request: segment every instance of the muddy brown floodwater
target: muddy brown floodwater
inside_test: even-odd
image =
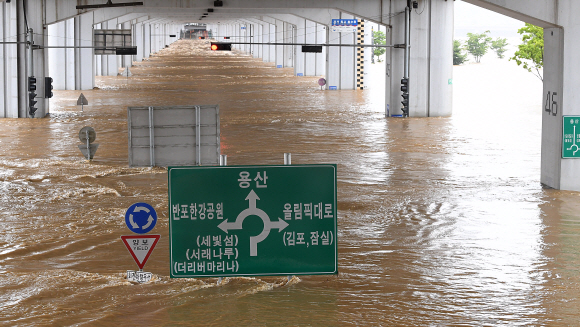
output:
[[[418,326],[451,325],[455,326],[510,325],[565,326],[579,325],[580,193],[543,189],[539,182],[539,154],[541,108],[514,105],[500,117],[483,110],[487,100],[474,100],[468,94],[454,101],[457,114],[449,118],[386,119],[374,102],[380,91],[320,91],[316,77],[294,77],[292,69],[281,69],[235,52],[209,52],[207,43],[183,40],[132,68],[133,77],[97,77],[98,90],[83,91],[89,102],[82,113],[75,103],[81,91],[55,91],[49,119],[0,119],[0,324],[8,326],[122,325],[131,326],[347,325]],[[302,276],[287,282],[286,277],[228,278],[218,287],[215,279],[169,279],[167,174],[164,168],[128,168],[127,106],[193,105],[220,104],[222,153],[228,155],[228,164],[282,164],[284,152],[292,153],[293,164],[338,163],[338,222],[339,276]],[[163,236],[144,270],[154,272],[153,282],[135,286],[124,280],[125,271],[136,267],[119,237],[127,233],[123,213],[134,202],[149,202],[161,216],[155,231]],[[78,149],[78,131],[86,125],[95,128],[100,146],[93,162],[84,161]],[[455,77],[455,97],[461,85]]]

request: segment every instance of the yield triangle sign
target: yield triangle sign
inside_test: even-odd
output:
[[[84,95],[84,94],[81,93],[81,94],[78,99],[77,101],[77,105],[88,105],[88,101]]]
[[[129,236],[121,236],[121,238],[127,248],[133,257],[139,268],[143,269],[144,266],[157,243],[160,238],[160,235],[131,235]]]

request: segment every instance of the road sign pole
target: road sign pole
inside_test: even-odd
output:
[[[86,133],[86,143],[88,151],[87,152],[87,160],[91,161],[90,160],[90,148],[89,135],[89,131],[87,128]]]
[[[291,165],[291,153],[284,153],[284,165]],[[290,282],[290,281],[293,277],[293,275],[288,275],[287,277],[287,281]]]
[[[227,166],[227,155],[220,155],[219,161],[219,165],[222,166]],[[220,285],[222,283],[223,279],[223,277],[219,277],[217,283],[215,284]]]

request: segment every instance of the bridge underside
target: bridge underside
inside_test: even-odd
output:
[[[22,1],[0,2],[0,35],[5,43],[0,45],[0,53],[2,77],[0,81],[0,117],[27,117],[28,98],[27,79],[31,74],[38,80],[37,117],[43,117],[50,112],[49,102],[44,97],[44,76],[52,76],[55,89],[93,89],[95,75],[116,75],[134,62],[143,60],[183,36],[184,25],[190,23],[204,24],[215,39],[228,38],[250,44],[234,45],[238,49],[279,67],[293,67],[296,76],[320,76],[326,78],[329,92],[333,89],[364,89],[364,51],[353,45],[369,42],[368,30],[355,33],[337,33],[331,31],[331,19],[355,19],[359,22],[370,22],[385,26],[387,44],[405,44],[405,8],[409,2],[405,0],[332,1],[276,0],[223,1],[223,6],[215,6],[213,1],[179,0],[143,0],[142,6],[89,9],[76,9],[77,5],[103,5],[106,0],[43,0],[29,1],[25,9]],[[553,188],[580,191],[580,161],[562,158],[562,116],[580,115],[580,97],[574,96],[580,85],[580,78],[576,72],[580,71],[580,26],[574,15],[580,11],[580,3],[574,0],[539,0],[534,2],[519,0],[464,0],[470,3],[545,28],[544,79],[544,92],[537,97],[544,102],[549,97],[548,110],[544,112],[542,130],[542,183]],[[409,81],[409,114],[413,117],[430,117],[449,116],[452,112],[452,69],[453,1],[439,0],[418,0],[420,7],[425,8],[421,15],[411,11]],[[404,64],[403,49],[388,48],[386,58],[385,111],[392,115],[401,114],[401,96],[400,87]],[[94,40],[94,29],[131,29],[133,46],[138,47],[135,55],[97,55],[92,48]],[[256,43],[299,43],[343,45],[323,48],[323,53],[302,53],[298,45],[265,45]],[[29,28],[33,30],[35,50],[31,61],[27,60],[26,32]]]

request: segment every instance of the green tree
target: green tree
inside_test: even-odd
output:
[[[487,35],[491,31],[487,31],[479,34],[475,33],[467,33],[468,38],[466,46],[467,51],[474,57],[476,62],[480,62],[482,56],[486,54],[489,48],[492,38]]]
[[[464,48],[462,46],[460,41],[458,40],[454,40],[453,43],[453,65],[460,65],[466,61],[468,61],[467,57],[467,53],[463,53]]]
[[[544,41],[543,34],[543,28],[530,24],[526,23],[525,26],[519,29],[518,33],[522,35],[522,44],[518,45],[518,51],[515,52],[514,56],[508,60],[515,60],[518,66],[523,65],[523,68],[527,70],[543,81],[543,77],[540,70],[543,66]]]
[[[498,37],[496,40],[491,42],[491,49],[495,51],[498,57],[498,58],[503,59],[506,46],[508,45],[507,40],[507,39]]]
[[[386,43],[386,37],[384,32],[380,31],[373,31],[373,44],[381,45],[385,45]],[[386,53],[386,48],[382,47],[381,48],[377,47],[373,47],[373,54],[378,57],[377,58],[377,62],[381,62],[380,56]]]

